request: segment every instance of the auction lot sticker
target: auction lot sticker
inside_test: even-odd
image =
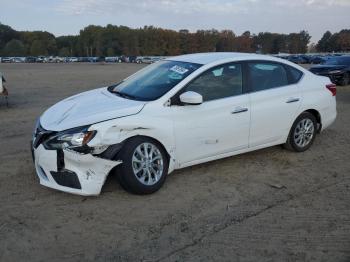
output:
[[[189,70],[180,66],[176,65],[175,65],[171,68],[170,69],[170,70],[182,75],[183,74],[184,74],[189,71]]]

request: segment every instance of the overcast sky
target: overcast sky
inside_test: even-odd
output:
[[[350,0],[0,0],[0,22],[9,25],[17,30],[44,30],[54,33],[55,35],[78,34],[79,30],[90,24],[101,25],[111,24],[118,25],[124,25],[135,28],[147,25],[178,30],[185,29],[192,31],[199,29],[232,29],[236,34],[240,34],[247,30],[256,33],[266,31],[282,33],[298,32],[303,29],[310,32],[313,42],[318,41],[326,30],[335,32],[345,28],[350,29]]]

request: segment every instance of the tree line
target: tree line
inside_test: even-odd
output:
[[[350,51],[350,31],[349,29],[345,29],[333,34],[329,31],[326,32],[323,36],[318,43],[317,48],[320,52],[339,52]]]
[[[177,31],[150,26],[134,29],[124,26],[107,25],[106,27],[90,25],[81,30],[78,36],[62,36],[56,37],[51,33],[43,31],[16,31],[9,26],[0,23],[0,56],[45,56],[49,55],[68,56],[98,56],[139,55],[143,56],[148,55],[169,56],[188,53],[224,51],[253,52],[273,54],[280,53],[306,53],[311,37],[307,31],[302,31],[298,33],[283,34],[264,32],[252,35],[248,30],[241,35],[237,35],[231,30],[199,30],[193,33],[186,29]],[[333,35],[327,31],[324,36],[315,47],[320,51],[350,51],[350,30],[344,30]]]

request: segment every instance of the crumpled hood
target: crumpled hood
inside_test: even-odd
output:
[[[81,93],[63,100],[54,105],[44,112],[40,119],[40,124],[44,129],[54,131],[60,131],[76,127],[92,124],[110,119],[122,117],[139,113],[142,109],[145,103],[143,102],[125,99],[109,92],[106,87],[97,89]]]

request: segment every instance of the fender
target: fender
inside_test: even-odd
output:
[[[139,136],[147,136],[159,142],[165,149],[169,156],[169,169],[168,173],[170,173],[174,170],[176,165],[175,144],[173,125],[172,121],[153,116],[149,117],[143,114],[135,115],[103,122],[92,125],[88,130],[99,130],[95,136],[88,144],[88,146],[96,148],[105,148],[108,146],[120,143],[132,137]]]

